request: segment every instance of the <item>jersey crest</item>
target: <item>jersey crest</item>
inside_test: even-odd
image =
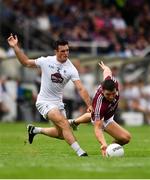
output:
[[[62,83],[64,79],[63,78],[59,72],[52,74],[51,75],[51,79],[53,83]]]

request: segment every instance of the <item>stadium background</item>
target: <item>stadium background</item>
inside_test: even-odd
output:
[[[150,143],[149,134],[150,114],[150,45],[150,0],[60,0],[0,0],[0,123],[0,142],[0,178],[14,178],[18,179],[25,178],[86,178],[90,179],[99,178],[124,178],[141,178],[143,179],[150,178]],[[7,40],[10,33],[17,34],[23,51],[28,54],[29,57],[34,58],[53,54],[52,45],[53,41],[61,37],[67,39],[70,44],[70,58],[78,69],[82,80],[92,97],[97,86],[102,79],[102,75],[97,64],[101,59],[112,68],[113,73],[120,83],[120,87],[121,97],[119,106],[119,110],[116,114],[116,120],[120,123],[125,125],[132,135],[132,141],[125,148],[125,156],[120,159],[115,159],[103,158],[100,154],[99,145],[94,136],[93,129],[90,125],[81,125],[78,132],[73,132],[81,144],[89,153],[89,157],[84,159],[79,159],[64,142],[54,139],[41,136],[35,138],[33,146],[27,143],[26,130],[26,124],[30,122],[43,127],[47,127],[48,125],[36,110],[34,106],[40,83],[40,71],[24,68],[19,64],[12,50],[8,47]],[[75,117],[86,111],[83,103],[70,82],[64,92],[64,101],[69,105],[67,107],[68,117]],[[106,136],[107,142],[111,143],[111,138]]]
[[[53,41],[59,38],[63,38],[68,40],[70,44],[70,58],[79,70],[83,82],[92,97],[97,86],[101,80],[101,73],[97,65],[101,59],[112,68],[114,75],[120,81],[121,95],[121,101],[117,115],[117,119],[121,123],[137,124],[150,123],[150,100],[149,55],[150,34],[149,30],[150,22],[150,2],[145,0],[105,0],[81,1],[59,0],[55,1],[51,0],[31,0],[27,1],[23,0],[0,0],[0,56],[1,102],[1,121],[8,121],[12,122],[19,121],[44,121],[44,119],[39,115],[34,106],[40,83],[40,72],[34,70],[32,71],[22,67],[15,58],[13,51],[9,48],[6,40],[10,33],[17,34],[22,48],[30,57],[35,58],[39,56],[53,55],[52,45]],[[84,104],[76,92],[71,83],[69,83],[64,92],[64,101],[66,104],[67,113],[69,118],[75,117],[83,113],[85,110]]]

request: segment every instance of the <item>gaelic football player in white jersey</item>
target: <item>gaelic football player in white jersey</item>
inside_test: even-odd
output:
[[[87,91],[84,87],[80,80],[79,75],[77,70],[68,58],[69,54],[69,49],[68,42],[63,40],[56,41],[54,49],[55,49],[55,56],[41,57],[37,59],[29,59],[22,51],[18,45],[18,40],[17,35],[13,36],[12,33],[8,39],[8,43],[13,49],[20,63],[24,66],[30,68],[41,68],[42,73],[41,82],[41,86],[40,91],[37,98],[36,106],[40,113],[47,119],[52,121],[55,126],[47,128],[36,127],[30,124],[27,127],[29,139],[29,142],[31,145],[36,134],[43,134],[47,136],[55,138],[64,139],[71,147],[77,154],[79,156],[87,156],[87,154],[80,146],[74,136],[71,129],[66,116],[63,101],[63,90],[66,84],[69,80],[73,81],[73,82],[79,93],[82,98],[87,106],[87,111],[90,112],[92,111],[91,101],[89,95]]]

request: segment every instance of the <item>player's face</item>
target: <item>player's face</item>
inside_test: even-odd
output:
[[[63,47],[63,45],[59,45],[57,50],[56,51],[57,60],[62,63],[64,62],[68,59],[69,55],[69,49],[68,45],[64,45]]]
[[[114,91],[104,90],[103,89],[103,94],[105,98],[109,101],[113,101],[117,93],[116,89],[112,90]]]

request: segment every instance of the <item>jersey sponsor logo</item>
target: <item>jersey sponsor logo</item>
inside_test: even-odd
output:
[[[51,79],[53,83],[62,83],[64,79],[63,78],[60,73],[56,72],[58,73],[51,74]]]

